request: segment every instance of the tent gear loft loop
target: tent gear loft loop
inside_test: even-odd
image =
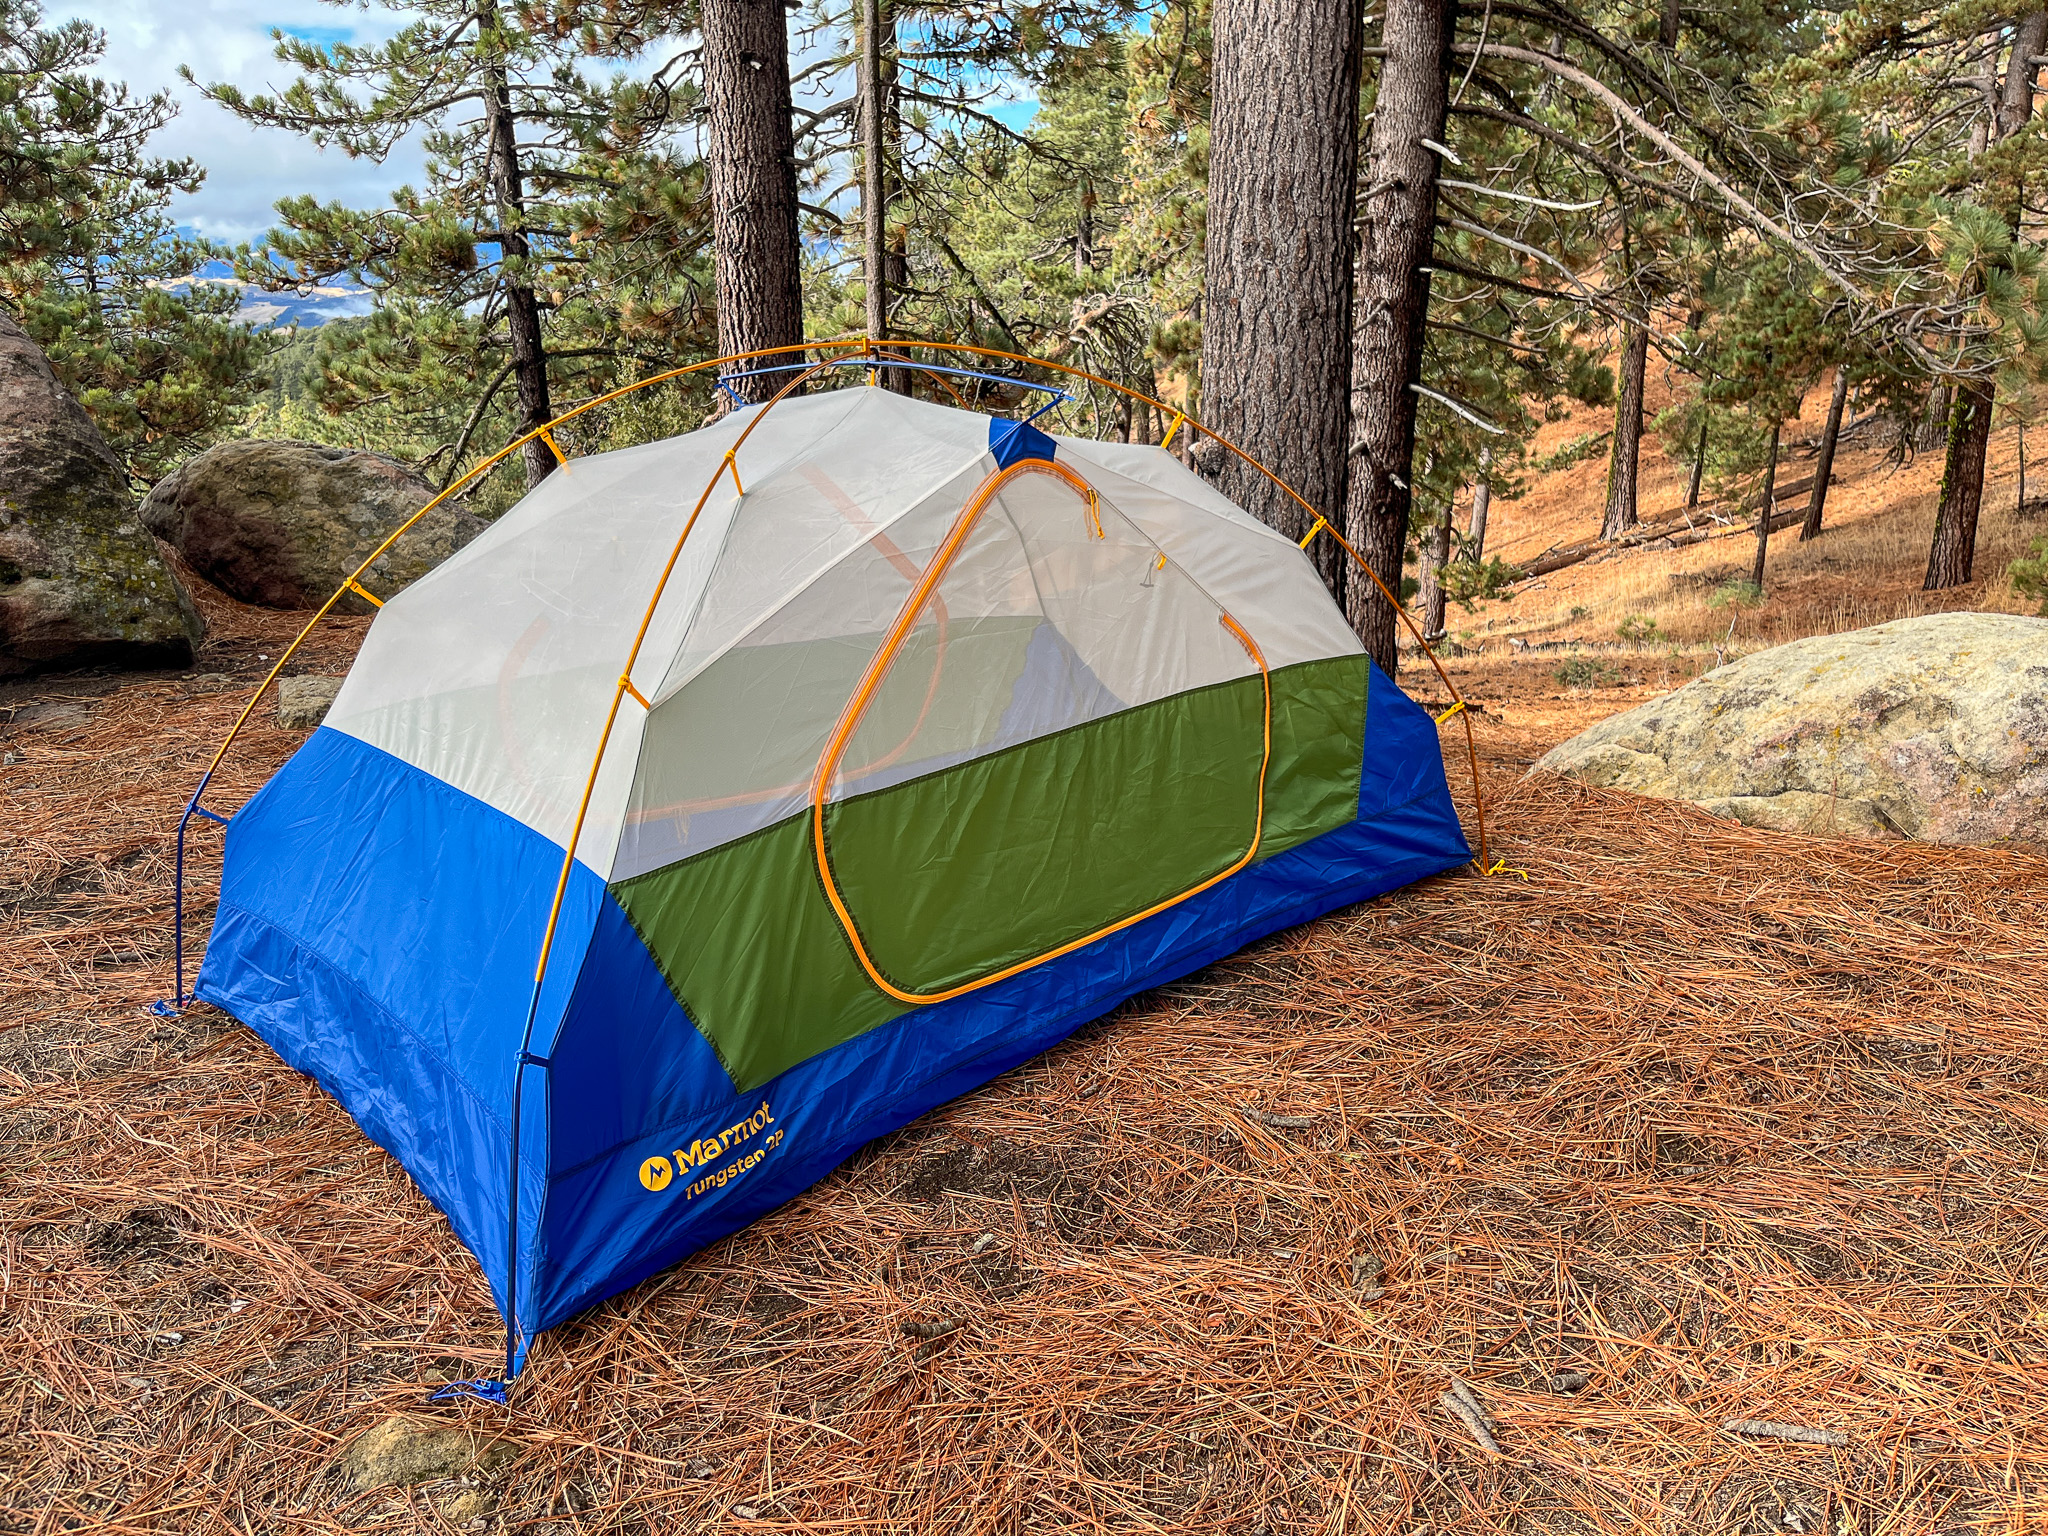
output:
[[[479,461],[374,548],[284,650],[213,756],[181,819],[176,975],[182,1003],[182,834],[211,780],[264,694],[337,601],[414,524],[533,440],[626,393],[753,359],[811,356],[773,396],[647,465],[668,476],[681,452],[704,488],[675,534],[606,703],[599,686],[568,703],[596,738],[572,819],[533,784],[573,782],[589,737],[539,775],[528,770],[564,700],[562,607],[536,613],[503,656],[421,645],[415,627],[458,580],[388,606],[372,626],[340,711],[274,777],[259,810],[238,823],[200,991],[311,1067],[367,1126],[374,1120],[485,1267],[507,1324],[504,1384],[524,1367],[527,1339],[611,1293],[655,1245],[673,1255],[762,1213],[876,1136],[1034,1053],[1131,994],[1262,934],[1469,859],[1425,714],[1370,666],[1310,565],[1144,445],[1090,444],[880,391],[853,400],[829,390],[782,408],[812,378],[840,366],[936,371],[853,341],[767,349],[680,367],[590,399]],[[701,708],[654,709],[632,680],[674,577],[672,610],[701,615],[713,580],[740,580],[738,503],[713,496],[740,449],[772,417],[773,462],[800,465],[772,515],[803,518],[843,581],[773,611],[815,628],[767,632],[750,589],[733,588],[721,622],[742,625],[683,662],[687,629],[663,620],[655,650],[666,699],[690,692]],[[982,517],[1021,549],[1030,580],[993,580],[997,557],[907,559],[971,531],[951,499],[859,504],[832,476],[863,453],[885,487],[890,442],[953,444],[973,463],[1059,481],[1085,499],[1089,558],[1043,560],[1081,537],[1063,494],[1064,528]],[[760,743],[759,778],[732,778],[716,750],[755,750],[746,732],[686,728],[759,699],[847,701],[857,666],[874,675],[862,707],[892,750],[849,767],[828,830],[814,779],[786,787],[786,742]],[[574,1138],[624,1112],[559,1113],[555,1097],[591,1092],[588,1050],[645,1026],[676,1086],[658,1102],[712,1105],[720,1125],[629,1123],[616,1146],[580,1149]],[[910,687],[886,693],[880,670],[911,650],[909,630],[870,662],[847,661],[846,592],[889,600],[904,580],[926,588]],[[411,699],[489,698],[458,763],[431,729],[383,743],[379,669],[441,688]],[[350,1033],[404,1021],[407,1003],[443,1010],[469,1064],[422,1063],[403,1051],[325,1059]],[[821,1082],[876,1048],[867,1033],[936,997],[945,1011],[892,1032],[889,1101],[811,1114]],[[638,587],[674,527],[666,479],[658,495],[569,490],[612,534],[650,535],[628,566]],[[546,903],[532,981],[472,963],[477,936],[527,933]],[[631,624],[612,583],[583,603],[601,667]],[[1075,368],[965,344],[901,345],[1043,368],[1169,411],[1163,403]],[[328,844],[299,830],[326,815],[379,833],[338,879]],[[909,933],[941,935],[932,991],[891,987]],[[953,619],[959,661],[940,674],[948,620],[938,588],[948,569],[974,569]],[[404,935],[353,927],[358,915],[409,903],[426,926]],[[750,943],[787,947],[774,965],[692,967],[694,956],[741,957]],[[1089,825],[1019,798],[1015,785],[1056,786]],[[1341,752],[1304,750],[1303,725],[1354,730]],[[434,1096],[456,1088],[490,1111],[457,1125]],[[495,799],[462,774],[498,772],[491,742],[514,760]],[[269,946],[300,921],[345,943]],[[863,905],[855,876],[922,901]],[[497,601],[486,560],[447,566]],[[546,620],[552,672],[521,678]],[[536,531],[509,518],[481,536],[502,548]],[[788,686],[811,641],[834,666]],[[527,1148],[528,1068],[551,1074],[532,1096],[539,1145]],[[1046,384],[949,370],[1055,395],[1037,414],[1075,397]],[[1320,519],[1296,492],[1225,438],[1216,440]],[[605,772],[614,737],[640,755],[622,772]],[[948,858],[978,877],[971,890],[942,885]],[[715,559],[684,551],[705,519]],[[296,918],[262,905],[279,891],[305,906]],[[585,1182],[550,1202],[568,1167]],[[1022,883],[983,879],[990,859]],[[1104,581],[1117,562],[1146,581]],[[459,1002],[425,994],[461,979]],[[780,1171],[747,1181],[769,1154]]]

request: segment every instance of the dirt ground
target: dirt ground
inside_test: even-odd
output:
[[[289,619],[212,601],[213,633],[193,674],[59,678],[0,686],[7,815],[0,903],[0,1524],[14,1532],[257,1533],[367,1530],[918,1532],[2015,1532],[2048,1530],[2048,1266],[2042,1250],[2048,867],[2027,854],[1803,840],[1521,774],[1547,745],[1667,681],[1668,658],[1621,656],[1603,687],[1561,686],[1555,656],[1483,654],[1450,664],[1472,698],[1497,875],[1442,877],[1282,936],[1129,1005],[1043,1057],[875,1145],[788,1208],[542,1339],[508,1409],[426,1404],[435,1382],[490,1369],[501,1336],[473,1262],[395,1164],[237,1022],[204,1006],[167,1019],[173,827],[184,796],[289,629]],[[488,1469],[407,1489],[348,1494],[331,1465],[344,1445],[396,1412],[505,1442]],[[231,810],[294,748],[267,701],[209,800]],[[192,840],[196,951],[220,845],[210,826]],[[364,623],[346,619],[320,638],[304,670],[341,671]],[[1491,1417],[1496,1453],[1442,1399],[1463,1381]],[[1823,1430],[1833,1445],[1728,1432],[1732,1419]],[[1474,826],[1459,721],[1444,728],[1459,803]]]
[[[2032,433],[2025,513],[2019,507],[2020,430],[2009,426],[1993,433],[1973,583],[1936,594],[1921,591],[1933,528],[1943,456],[1939,448],[1896,463],[1881,425],[1866,417],[1866,427],[1846,434],[1837,457],[1820,538],[1802,543],[1796,527],[1771,536],[1763,603],[1753,608],[1717,601],[1716,588],[1751,574],[1755,550],[1754,519],[1708,498],[1702,514],[1730,519],[1716,538],[1677,550],[1643,550],[1574,566],[1522,584],[1511,598],[1451,612],[1448,627],[1453,640],[1491,655],[1506,652],[1510,638],[1538,646],[1618,649],[1633,655],[1741,653],[1805,635],[1837,632],[1928,612],[1961,609],[2031,613],[2040,605],[2013,592],[2006,567],[2048,534],[2048,439]],[[1532,475],[1526,495],[1492,503],[1486,553],[1519,562],[1598,535],[1608,462],[1605,450],[1566,468]],[[1690,463],[1672,460],[1652,433],[1643,440],[1639,510],[1645,523],[1679,515],[1684,505]],[[1824,378],[1806,396],[1801,417],[1786,424],[1780,484],[1810,478],[1832,387]],[[1579,407],[1538,433],[1533,452],[1545,456],[1612,427],[1612,411]],[[1646,397],[1651,414],[1670,401],[1671,379],[1653,360]],[[1468,499],[1461,496],[1456,515],[1461,530],[1469,519]],[[1623,643],[1624,624],[1640,639]],[[1803,495],[1779,509],[1806,506]]]

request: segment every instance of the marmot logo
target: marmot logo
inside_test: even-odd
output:
[[[640,1183],[650,1192],[659,1193],[668,1187],[678,1172],[703,1167],[723,1157],[734,1147],[751,1140],[776,1122],[765,1099],[754,1114],[715,1134],[693,1140],[689,1146],[676,1149],[669,1156],[654,1155],[643,1161],[639,1169]]]

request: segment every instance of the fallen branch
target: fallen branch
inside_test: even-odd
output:
[[[1767,1438],[1834,1447],[1847,1447],[1850,1437],[1840,1432],[1762,1420],[1732,1419],[1722,1425],[1724,1432],[1745,1436]]]
[[[1524,580],[1558,571],[1604,554],[1639,548],[1667,539],[1672,547],[1683,547],[1726,534],[1754,531],[1754,521],[1716,518],[1702,523],[1676,519],[1652,525],[1642,525],[1613,540],[1593,540],[1551,551],[1520,567]],[[1775,511],[1770,524],[1772,534],[1802,523],[1805,515],[1804,506],[1789,511]],[[1811,477],[1783,487],[1773,495],[1774,507],[1802,495],[1811,490],[1813,481]]]
[[[1504,1457],[1505,1453],[1495,1437],[1493,1421],[1469,1385],[1456,1377],[1452,1377],[1452,1388],[1440,1395],[1440,1403],[1464,1425],[1482,1447],[1492,1455]]]
[[[1271,1113],[1245,1105],[1242,1111],[1247,1117],[1264,1126],[1281,1129],[1303,1129],[1316,1124],[1321,1117],[1317,1115],[1290,1115]]]

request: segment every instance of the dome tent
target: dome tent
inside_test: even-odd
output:
[[[322,1084],[409,1170],[480,1262],[521,1354],[526,1339],[747,1223],[813,1183],[863,1143],[1025,1060],[1121,1001],[1272,932],[1467,860],[1430,719],[1372,667],[1305,555],[1157,448],[1072,439],[867,387],[790,397],[672,440],[570,461],[458,554],[382,607],[324,724],[229,825],[221,898],[195,994],[235,1014]]]

